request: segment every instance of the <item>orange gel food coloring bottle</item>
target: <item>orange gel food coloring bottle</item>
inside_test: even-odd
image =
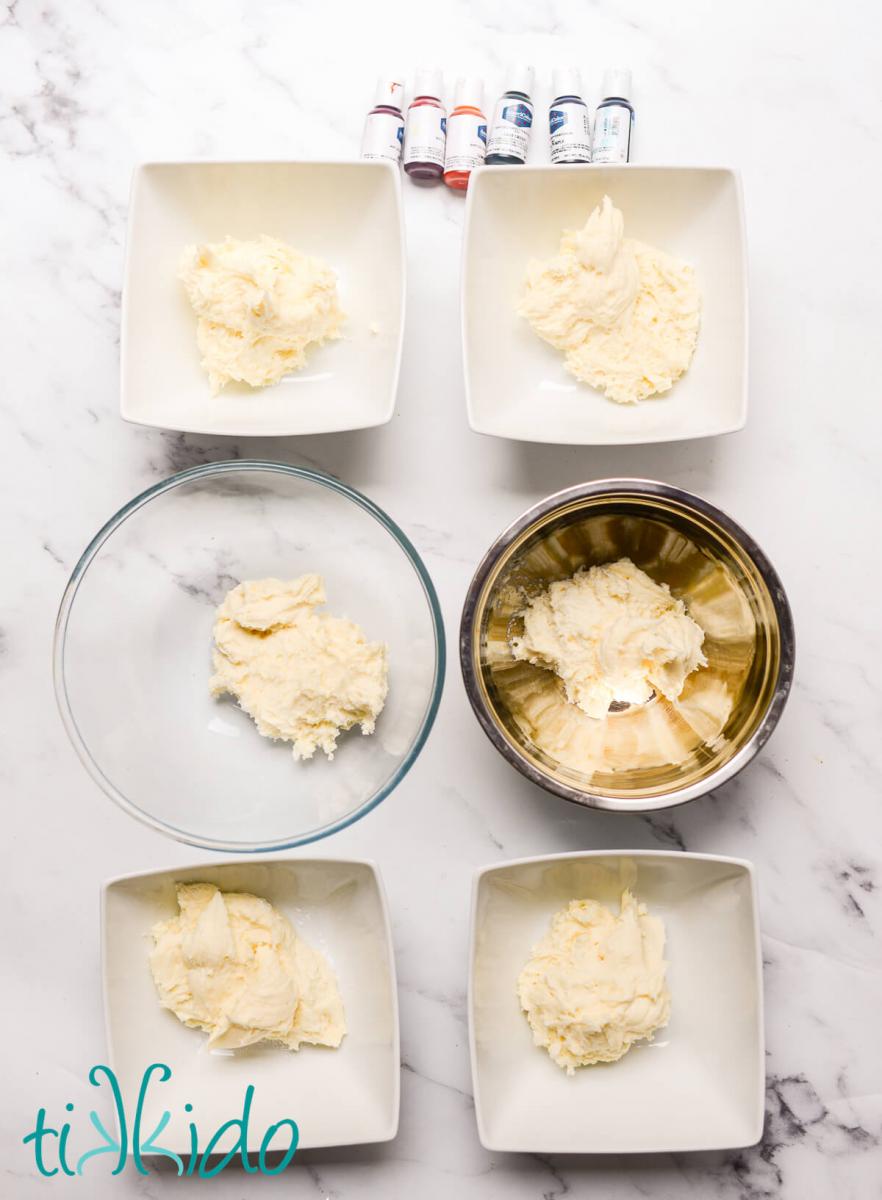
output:
[[[468,186],[470,172],[484,162],[487,138],[487,120],[482,110],[483,96],[483,83],[473,76],[458,80],[455,96],[455,105],[448,119],[443,182],[455,190],[465,190]]]

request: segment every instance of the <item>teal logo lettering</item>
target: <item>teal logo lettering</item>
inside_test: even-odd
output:
[[[65,1105],[65,1118],[57,1127],[49,1123],[46,1107],[38,1109],[33,1128],[21,1139],[24,1146],[31,1147],[37,1172],[43,1177],[82,1177],[93,1159],[104,1158],[113,1176],[129,1169],[141,1175],[151,1174],[145,1158],[166,1158],[175,1164],[177,1175],[213,1179],[235,1160],[249,1174],[279,1175],[291,1164],[299,1144],[299,1127],[294,1120],[286,1116],[269,1125],[262,1136],[256,1158],[248,1154],[249,1128],[255,1088],[249,1084],[245,1090],[241,1111],[214,1130],[204,1143],[193,1115],[193,1104],[183,1105],[188,1118],[189,1146],[185,1158],[163,1144],[163,1136],[173,1113],[165,1109],[152,1128],[144,1128],[144,1114],[148,1093],[173,1078],[170,1066],[157,1062],[145,1068],[133,1106],[127,1106],[114,1071],[102,1063],[91,1068],[88,1079],[92,1087],[109,1089],[119,1134],[110,1133],[96,1110],[87,1114],[93,1137],[88,1145],[73,1133],[75,1105],[69,1102]],[[221,1154],[219,1144],[231,1133],[236,1134],[232,1145]],[[283,1151],[278,1165],[268,1165],[267,1154]],[[72,1146],[78,1141],[81,1150],[77,1155]]]

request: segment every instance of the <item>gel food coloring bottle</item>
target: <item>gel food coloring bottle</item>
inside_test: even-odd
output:
[[[512,86],[502,94],[496,106],[487,145],[486,163],[491,164],[523,164],[526,160],[528,150],[534,110],[530,95],[533,84],[533,67],[521,67],[511,72]]]
[[[361,158],[367,160],[386,159],[398,163],[400,159],[404,133],[404,123],[402,108],[404,89],[401,83],[382,79],[378,82],[374,108],[367,114],[361,148]]]
[[[553,71],[553,92],[555,96],[549,111],[550,159],[552,164],[591,163],[591,138],[588,108],[580,93],[581,84],[578,69],[558,68]]]
[[[414,179],[423,180],[440,179],[444,172],[446,133],[446,113],[440,99],[442,88],[442,72],[435,70],[421,70],[416,73],[414,98],[408,109],[404,141],[403,164],[405,172]]]
[[[597,108],[591,162],[603,164],[624,164],[630,160],[631,138],[635,116],[633,107],[628,98],[631,91],[631,72],[623,67],[606,71],[603,78],[603,93],[605,98]]]
[[[487,139],[487,122],[482,110],[483,98],[483,85],[479,79],[470,77],[458,81],[455,96],[455,105],[448,119],[443,181],[452,189],[463,190],[467,188],[471,171],[484,163]]]

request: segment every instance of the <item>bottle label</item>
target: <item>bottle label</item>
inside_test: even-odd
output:
[[[533,116],[532,108],[523,102],[503,107],[501,115],[503,121],[509,122],[517,126],[531,128]]]
[[[564,163],[591,162],[591,150],[590,127],[587,105],[570,102],[563,102],[551,108],[549,113],[550,153],[552,164]]]
[[[598,109],[596,118],[594,138],[591,159],[592,163],[623,164],[629,162],[631,133],[633,121],[633,113],[623,105],[612,104]]]
[[[488,155],[498,155],[515,158],[522,162],[526,160],[533,117],[533,106],[525,101],[516,102],[502,99],[497,103],[487,148]]]
[[[402,117],[389,113],[370,113],[366,120],[362,142],[361,155],[362,159],[389,159],[397,163],[400,158],[404,134],[404,122]]]
[[[427,163],[443,167],[445,155],[445,136],[446,124],[443,109],[432,105],[420,105],[409,110],[404,142],[403,161],[405,165],[416,163]]]
[[[486,153],[487,127],[484,117],[468,113],[454,113],[448,118],[444,171],[470,171],[482,164]]]

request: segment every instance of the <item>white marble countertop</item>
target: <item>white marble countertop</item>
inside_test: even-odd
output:
[[[176,1196],[195,1184],[169,1174],[41,1180],[21,1140],[40,1108],[87,1100],[86,1071],[105,1056],[99,966],[98,886],[107,875],[192,861],[199,856],[134,823],[99,792],[78,764],[54,710],[49,649],[56,606],[73,562],[100,524],[138,490],[190,464],[246,454],[320,466],[370,495],[402,524],[424,556],[441,595],[452,649],[442,710],[425,752],[398,791],[365,820],[320,846],[324,853],[373,856],[382,865],[393,913],[402,1012],[403,1100],[399,1138],[379,1148],[307,1154],[277,1180],[260,1179],[260,1194],[314,1197],[582,1197],[870,1197],[882,1172],[882,1084],[878,1046],[882,896],[878,681],[880,563],[868,518],[879,511],[880,400],[874,354],[880,327],[879,135],[882,101],[869,59],[879,22],[871,5],[846,17],[830,3],[671,4],[455,1],[422,13],[419,5],[222,0],[139,4],[10,0],[0,18],[0,165],[3,192],[2,395],[6,569],[2,617],[5,809],[3,1195]],[[621,60],[633,66],[638,117],[635,162],[733,164],[744,172],[751,273],[751,413],[746,431],[723,439],[651,447],[596,450],[506,443],[469,432],[460,377],[458,274],[463,198],[405,184],[410,266],[407,333],[396,417],[380,430],[296,440],[228,442],[125,426],[118,417],[118,329],[130,170],[140,159],[204,157],[354,157],[378,70],[437,60],[449,75],[473,68],[496,90],[500,63],[529,58],[547,78],[551,65],[581,60],[595,101],[600,68]],[[493,752],[467,706],[455,653],[460,604],[475,564],[494,536],[521,510],[557,487],[613,473],[650,475],[697,491],[726,509],[762,542],[788,586],[798,628],[796,687],[778,731],[759,760],[717,794],[652,819],[583,812],[528,785]],[[535,852],[674,846],[746,857],[758,864],[765,967],[768,1072],[767,1131],[760,1147],[733,1153],[597,1160],[488,1155],[478,1144],[470,1091],[465,1000],[470,875],[478,865]],[[245,1177],[231,1168],[212,1184],[218,1200],[245,1196]]]

